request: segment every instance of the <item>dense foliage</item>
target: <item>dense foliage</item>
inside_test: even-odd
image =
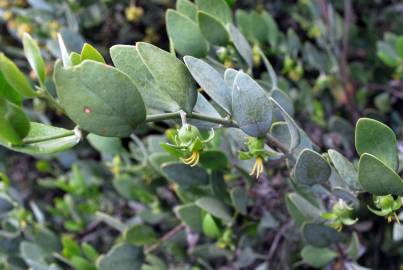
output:
[[[316,0],[284,1],[185,0],[169,1],[58,1],[44,0],[18,1],[0,0],[1,27],[0,88],[0,269],[28,269],[38,270],[219,269],[398,269],[403,263],[403,251],[399,246],[403,238],[402,195],[401,112],[403,64],[402,4],[397,1],[338,1]]]

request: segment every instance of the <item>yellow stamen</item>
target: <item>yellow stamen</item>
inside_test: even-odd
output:
[[[190,157],[189,157],[185,159],[182,158],[181,160],[186,164],[191,166],[192,167],[196,166],[198,164],[200,157],[200,153],[197,151],[193,151]]]
[[[390,214],[387,218],[388,223],[391,223],[392,221],[392,217]]]
[[[394,212],[394,216],[397,223],[400,225],[400,221],[396,213],[397,212]]]
[[[264,170],[263,162],[263,158],[259,157],[257,157],[253,167],[249,175],[253,176],[254,174],[256,177],[257,180],[263,172]]]
[[[255,172],[257,167],[257,161],[255,161],[254,165],[250,173],[248,174],[252,176],[256,173]]]

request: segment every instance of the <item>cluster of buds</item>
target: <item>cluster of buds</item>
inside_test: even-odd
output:
[[[282,72],[283,74],[287,74],[290,79],[294,81],[297,81],[303,76],[304,72],[303,67],[301,62],[297,62],[292,59],[288,54],[284,59],[283,67]]]
[[[396,200],[392,195],[387,195],[385,196],[375,196],[373,197],[373,201],[375,205],[378,209],[372,209],[371,207],[367,206],[369,210],[378,216],[384,217],[389,221],[387,222],[392,222],[393,218],[394,218],[396,222],[400,224],[400,221],[396,213],[396,211],[400,209],[402,204],[401,203],[401,198],[397,196]]]
[[[341,199],[339,199],[339,201],[334,204],[331,212],[327,212],[321,215],[324,219],[331,220],[331,226],[335,228],[336,230],[341,231],[344,225],[349,226],[350,226],[354,224],[358,221],[357,217],[356,219],[352,219],[353,209],[351,206],[347,205],[345,201]]]
[[[193,167],[197,165],[200,159],[200,154],[204,149],[207,143],[213,140],[215,136],[214,130],[212,129],[209,134],[208,138],[204,139],[201,134],[197,127],[187,123],[186,122],[185,115],[182,118],[182,124],[181,128],[177,129],[174,135],[172,140],[174,144],[168,143],[163,144],[162,147],[168,152],[180,158],[184,163]]]
[[[236,53],[234,49],[232,47],[228,46],[229,47],[220,47],[217,51],[217,56],[219,60],[223,63],[226,68],[231,68],[234,66],[233,61],[234,56]]]
[[[255,162],[250,173],[251,176],[255,176],[257,180],[263,172],[264,170],[264,158],[271,156],[273,156],[271,152],[265,149],[265,146],[264,139],[260,138],[250,137],[247,138],[247,143],[248,151],[240,151],[239,157],[243,160],[255,159]]]
[[[131,5],[125,9],[125,13],[126,19],[130,22],[134,22],[134,23],[139,21],[144,14],[144,12],[143,8],[139,7],[135,5]]]

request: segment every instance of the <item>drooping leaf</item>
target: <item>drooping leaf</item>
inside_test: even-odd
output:
[[[101,136],[94,134],[89,134],[87,137],[88,140],[93,147],[104,156],[107,156],[112,157],[121,152],[123,148],[122,143],[120,138],[106,137]]]
[[[191,55],[195,57],[203,57],[207,55],[208,51],[208,44],[200,30],[197,24],[189,18],[174,10],[171,9],[166,12],[166,20],[167,30],[169,37],[172,41],[175,49],[182,55]]]
[[[15,145],[11,146],[3,145],[14,151],[15,151],[31,155],[43,155],[52,154],[64,151],[73,147],[80,141],[80,134],[76,134],[73,130],[69,130],[61,128],[51,126],[39,123],[31,122],[29,132],[26,137],[22,140],[23,144],[19,145]]]
[[[358,173],[358,177],[359,181],[364,189],[365,190],[375,195],[386,195],[390,194],[399,196],[403,196],[403,182],[399,176],[394,171],[378,158],[375,156],[370,154],[364,153],[361,157],[359,163]]]
[[[85,60],[79,65],[69,68],[63,68],[60,63],[56,64],[55,73],[55,80],[57,91],[61,104],[69,117],[83,129],[95,134],[102,136],[119,137],[128,137],[138,125],[144,122],[146,113],[143,101],[135,86],[127,75],[110,66],[90,60]]]
[[[186,67],[181,61],[171,54],[156,47],[150,44],[139,42],[136,47],[143,62],[146,66],[162,92],[166,94],[179,105],[179,107],[188,113],[191,113],[197,98],[197,93],[195,85],[189,72]]]
[[[300,154],[297,161],[294,171],[294,175],[297,181],[302,184],[311,186],[316,184],[320,184],[328,180],[331,173],[331,169],[329,165],[326,161],[321,155],[316,152],[309,149],[304,149]]]
[[[397,170],[398,166],[397,143],[395,134],[389,127],[378,121],[372,119],[366,118],[362,118],[357,122],[356,129],[356,136],[355,134],[356,148],[357,152],[361,155],[367,153],[373,155],[382,161],[393,170]]]
[[[232,19],[231,10],[225,0],[196,0],[196,4],[198,9],[203,11],[211,15],[216,18],[220,21],[225,25],[232,22]]]
[[[4,77],[8,83],[14,89],[22,96],[30,98],[35,97],[36,95],[28,80],[25,76],[16,65],[15,63],[8,58],[4,54],[0,54],[0,69]]]
[[[81,62],[85,60],[91,60],[102,63],[106,63],[105,60],[101,54],[91,45],[87,43],[85,43],[82,49],[81,54]]]
[[[213,216],[218,218],[222,220],[225,224],[231,222],[231,213],[227,206],[219,200],[215,198],[209,197],[204,197],[202,198],[201,198],[196,201],[196,205],[207,212]]]
[[[251,77],[244,73],[239,72],[236,77],[233,90],[232,101],[233,115],[234,119],[242,130],[247,134],[254,137],[260,137],[265,136],[271,126],[272,118],[272,105],[265,92]]]
[[[44,84],[46,75],[45,72],[45,65],[39,48],[36,41],[32,39],[32,38],[28,33],[24,33],[23,38],[23,46],[25,55],[32,69],[33,69],[37,76],[39,81],[43,84]]]
[[[197,14],[197,21],[202,34],[207,40],[208,41],[212,44],[220,46],[226,46],[229,42],[229,34],[224,25],[218,20],[214,17],[200,10]]]
[[[187,66],[193,77],[207,94],[222,108],[228,113],[232,112],[231,111],[231,90],[225,83],[223,78],[220,73],[215,70],[215,69],[205,62],[196,58],[189,56],[183,57]]]

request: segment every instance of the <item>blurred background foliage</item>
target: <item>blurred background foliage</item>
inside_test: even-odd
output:
[[[233,146],[220,142],[221,134],[209,146],[209,150],[226,152],[224,156],[214,160],[226,168],[206,178],[200,175],[200,181],[209,181],[209,187],[181,188],[160,169],[159,164],[170,159],[159,145],[166,140],[164,124],[144,126],[138,130],[139,137],[124,140],[93,137],[73,150],[51,156],[34,158],[0,149],[0,211],[0,269],[76,269],[81,270],[102,269],[309,269],[309,252],[315,255],[315,250],[306,250],[305,259],[300,256],[301,240],[287,212],[285,195],[291,190],[286,180],[289,176],[282,164],[272,164],[259,182],[247,176],[247,165],[234,162]],[[302,0],[298,1],[268,0],[227,0],[233,8],[236,23],[250,43],[261,47],[279,76],[279,83],[288,95],[283,101],[315,144],[322,149],[335,148],[349,158],[354,158],[354,124],[359,117],[365,116],[377,119],[391,126],[398,136],[400,156],[402,151],[403,49],[403,2],[396,0],[334,0]],[[168,50],[169,46],[165,23],[165,10],[175,7],[176,0],[99,1],[0,0],[0,49],[28,74],[29,68],[23,55],[21,41],[23,32],[30,33],[38,42],[47,63],[46,73],[51,77],[54,60],[60,56],[55,34],[60,32],[69,50],[80,51],[85,41],[90,43],[102,53],[110,64],[108,49],[115,44],[133,44],[138,41],[146,41]],[[380,218],[372,217],[364,205],[356,210],[361,221],[354,225],[354,233],[344,249],[350,252],[334,261],[328,269],[398,269],[403,262],[403,230],[400,224],[390,225]],[[232,227],[225,226],[208,208],[215,203],[211,201],[201,210],[193,203],[200,194],[209,194],[236,205],[241,217],[236,217]],[[27,113],[34,119],[72,127],[70,122],[40,100],[34,99]],[[222,47],[215,52],[214,59],[227,67],[239,68],[241,64],[236,62],[230,47]],[[268,79],[262,59],[254,49],[255,78]],[[323,254],[326,263],[334,259],[333,253]],[[142,268],[135,266],[140,260],[145,262]],[[217,215],[226,218],[226,210]],[[145,247],[145,256],[138,246]],[[363,195],[362,202],[371,200]],[[321,207],[332,205],[326,201]],[[55,89],[49,80],[49,89]]]

